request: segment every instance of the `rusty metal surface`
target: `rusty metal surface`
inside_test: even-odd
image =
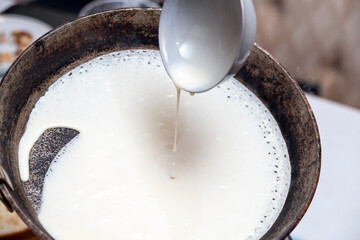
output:
[[[11,205],[5,196],[3,192],[3,190],[1,190],[1,187],[3,187],[4,189],[5,185],[4,183],[2,186],[0,185],[0,201],[7,209],[8,211],[12,212],[14,211]],[[1,184],[3,183],[0,183]]]
[[[315,192],[318,182],[320,174],[321,158],[320,138],[316,122],[310,106],[298,84],[281,65],[281,64],[262,48],[255,44],[255,47],[252,52],[243,69],[236,75],[242,83],[250,89],[260,98],[270,111],[275,118],[279,125],[288,148],[292,171],[290,188],[285,205],[278,218],[271,228],[262,239],[283,239],[294,229],[304,215],[310,204]]]
[[[31,206],[38,214],[40,209],[41,203],[41,199],[44,182],[45,177],[47,173],[51,163],[55,158],[56,156],[64,146],[79,134],[77,130],[66,128],[50,128],[45,131],[34,144],[30,152],[29,165],[29,181],[24,182],[24,189]]]
[[[129,49],[158,49],[158,26],[160,11],[155,9],[115,10],[84,17],[59,27],[34,43],[22,55],[9,70],[0,84],[0,158],[0,164],[8,174],[10,180],[14,186],[14,191],[0,187],[11,205],[33,232],[42,239],[52,239],[37,219],[37,211],[40,205],[43,176],[51,160],[49,155],[46,164],[42,163],[41,156],[33,156],[30,181],[24,184],[20,179],[17,160],[18,144],[23,133],[30,113],[38,99],[46,92],[47,88],[63,74],[84,62],[97,56],[114,51]],[[311,110],[299,87],[277,61],[256,45],[243,69],[237,74],[237,78],[263,101],[277,121],[281,129],[289,150],[292,172],[290,191],[284,207],[279,217],[271,228],[262,239],[281,239],[288,235],[300,220],[308,207],[315,191],[318,180],[320,168],[320,140],[315,120]],[[69,140],[62,139],[57,147],[63,146]]]
[[[0,185],[2,184],[4,188],[7,187],[11,189],[12,190],[14,190],[14,188],[9,177],[7,173],[1,165],[0,166]],[[1,201],[10,212],[13,212],[13,210],[11,206],[5,196],[1,189],[0,187],[0,203]]]

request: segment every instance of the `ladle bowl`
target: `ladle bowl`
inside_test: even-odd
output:
[[[0,198],[11,209],[15,210],[23,220],[36,235],[42,239],[53,239],[38,221],[37,212],[41,203],[41,195],[44,178],[51,157],[63,143],[55,137],[62,135],[68,138],[70,133],[60,131],[55,133],[54,147],[49,151],[42,151],[31,157],[30,166],[30,181],[22,182],[19,175],[18,156],[18,148],[20,140],[33,107],[40,97],[44,95],[49,86],[53,83],[62,75],[75,67],[97,56],[115,51],[133,49],[158,49],[158,28],[160,13],[160,9],[122,9],[108,11],[83,17],[61,26],[42,37],[29,47],[15,62],[6,73],[0,85]],[[256,44],[243,68],[236,74],[236,78],[259,97],[275,118],[278,123],[288,147],[292,170],[290,188],[285,205],[276,221],[262,239],[284,239],[298,223],[305,213],[313,197],[318,181],[320,169],[320,143],[318,129],[311,109],[303,93],[297,84],[280,64]]]

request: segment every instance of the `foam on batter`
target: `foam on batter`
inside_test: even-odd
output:
[[[276,121],[259,99],[235,79],[230,79],[210,91],[193,96],[182,94],[179,116],[177,151],[173,151],[176,104],[176,90],[163,67],[158,51],[148,50],[116,52],[96,58],[74,69],[55,82],[37,103],[31,114],[19,148],[19,164],[21,176],[25,182],[28,178],[28,155],[33,144],[47,128],[62,126],[77,129],[81,133],[65,147],[51,164],[45,180],[39,219],[48,232],[56,239],[96,239],[213,240],[258,239],[270,228],[282,209],[288,192],[290,180],[290,166],[287,148]]]

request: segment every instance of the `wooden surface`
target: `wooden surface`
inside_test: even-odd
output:
[[[0,240],[41,240],[35,236],[30,230],[27,230],[27,231],[20,234],[18,234],[11,236],[4,237],[0,237]]]

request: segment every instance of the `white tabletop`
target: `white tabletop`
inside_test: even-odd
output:
[[[322,149],[322,164],[319,184],[312,203],[305,216],[291,235],[294,240],[356,240],[360,239],[360,111],[355,109],[320,98],[311,95],[307,95],[309,102],[312,107],[319,127]]]

